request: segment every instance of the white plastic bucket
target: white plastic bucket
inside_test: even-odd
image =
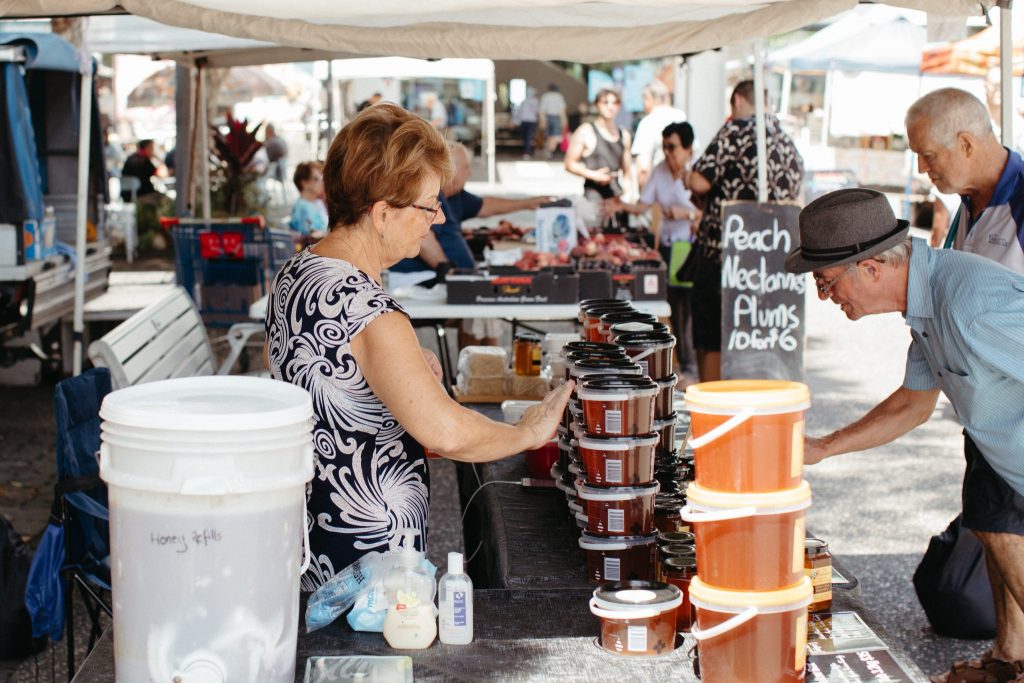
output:
[[[289,683],[294,680],[303,535],[305,531],[305,485],[313,476],[314,461],[311,430],[312,405],[308,392],[287,383],[247,377],[214,376],[153,382],[113,392],[103,401],[100,473],[109,490],[115,667],[117,680],[201,683],[242,680]]]

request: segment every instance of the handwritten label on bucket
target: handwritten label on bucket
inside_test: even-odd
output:
[[[798,243],[798,205],[789,203],[728,202],[723,207],[722,250],[722,379],[783,379],[799,381],[803,380],[804,306],[807,275],[786,273],[784,266],[786,256]]]
[[[223,538],[223,534],[214,528],[208,529],[193,530],[189,533],[173,534],[166,534],[155,532],[150,532],[150,544],[167,548],[178,554],[186,553],[192,548],[201,549],[220,542]]]

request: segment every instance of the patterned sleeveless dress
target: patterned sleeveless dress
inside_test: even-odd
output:
[[[290,258],[276,277],[269,297],[266,327],[271,376],[302,387],[310,393],[314,409],[313,437],[317,458],[313,481],[307,488],[307,526],[310,532],[311,566],[300,581],[302,591],[313,591],[368,551],[387,550],[398,529],[409,527],[420,529],[418,548],[425,549],[429,494],[429,474],[423,448],[401,426],[368,385],[351,352],[351,341],[379,315],[405,310],[371,278],[346,261],[316,255],[307,249]]]

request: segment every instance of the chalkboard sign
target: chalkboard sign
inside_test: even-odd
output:
[[[784,266],[786,256],[798,243],[798,217],[801,206],[791,203],[728,202],[724,205],[722,226],[722,379],[770,379],[803,380],[804,306],[807,275],[786,273]]]

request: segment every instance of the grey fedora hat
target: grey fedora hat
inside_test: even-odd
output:
[[[787,272],[804,273],[863,260],[895,246],[905,239],[909,231],[909,222],[896,218],[885,196],[878,191],[860,188],[838,190],[819,197],[803,208],[799,215],[800,245],[788,254],[785,265]]]

